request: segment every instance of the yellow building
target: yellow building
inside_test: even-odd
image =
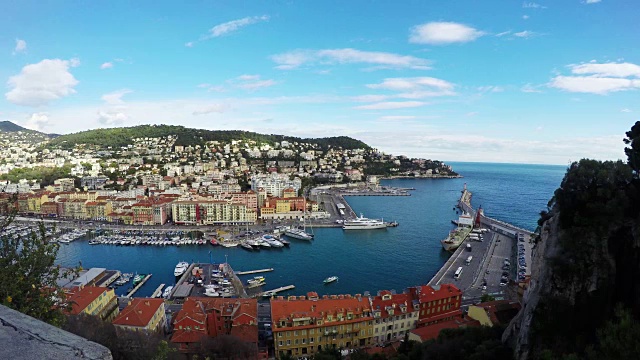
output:
[[[40,200],[42,199],[40,195],[34,195],[36,194],[32,195],[28,195],[27,200],[27,207],[29,212],[39,213],[42,201]]]
[[[179,224],[196,224],[200,225],[231,224],[243,224],[249,222],[255,222],[255,212],[248,214],[247,207],[245,204],[235,203],[228,201],[207,200],[205,201],[177,201],[172,204],[172,214],[174,223]]]
[[[108,216],[111,212],[111,204],[106,202],[101,202],[89,201],[85,203],[86,213],[86,218],[92,220],[107,220]]]
[[[112,322],[117,331],[122,330],[143,331],[164,333],[166,321],[164,299],[148,298],[134,298],[129,303]]]
[[[373,341],[373,321],[369,300],[358,295],[334,295],[318,298],[318,294],[311,292],[306,296],[291,296],[285,300],[282,296],[271,300],[272,326],[276,352],[277,356],[290,355],[296,357],[313,355],[322,349],[331,348],[353,349],[364,346],[371,345]]]
[[[69,199],[63,203],[63,212],[61,215],[64,217],[75,219],[87,219],[87,214],[86,209],[85,200],[81,199]]]
[[[99,317],[105,321],[110,321],[119,314],[118,302],[114,290],[104,287],[87,286],[83,288],[68,294],[68,301],[71,303],[72,307],[70,314],[75,315],[82,313]]]

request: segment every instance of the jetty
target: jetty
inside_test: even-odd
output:
[[[261,273],[274,271],[274,269],[272,268],[266,268],[268,269],[264,269],[245,271],[238,271],[234,273],[237,275],[245,275]]]
[[[151,296],[153,298],[158,298],[162,296],[162,289],[164,288],[165,284],[163,283],[158,286]]]
[[[144,279],[131,290],[125,297],[130,298],[141,288],[152,275],[153,274],[147,274]]]
[[[256,295],[257,296],[269,296],[277,294],[277,293],[285,291],[294,289],[295,287],[295,285],[290,285],[281,287],[271,290],[265,291]]]

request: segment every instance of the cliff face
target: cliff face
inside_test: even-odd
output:
[[[598,345],[599,336],[597,331],[613,318],[614,310],[617,305],[629,310],[637,320],[640,313],[640,203],[638,183],[634,182],[622,164],[583,161],[569,169],[560,189],[556,190],[553,207],[542,227],[540,236],[533,249],[531,269],[532,273],[530,286],[524,296],[522,309],[506,330],[502,339],[513,347],[517,359],[538,359],[543,351],[558,356],[574,353],[580,357]]]

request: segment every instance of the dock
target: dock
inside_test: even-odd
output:
[[[153,274],[149,274],[145,276],[145,277],[137,286],[128,293],[125,297],[130,298],[132,297],[134,293],[138,291],[146,282],[152,275]]]
[[[274,271],[274,269],[273,268],[269,268],[267,269],[263,269],[247,271],[238,271],[234,273],[237,275],[245,275],[261,273]]]
[[[293,289],[295,288],[295,285],[290,285],[281,287],[271,290],[265,291],[261,293],[257,294],[257,296],[274,295],[278,293],[279,292],[281,292]]]
[[[117,270],[107,270],[104,275],[96,284],[96,286],[105,287],[109,286],[121,276],[121,272]]]
[[[155,290],[151,296],[153,298],[158,298],[162,296],[162,289],[164,288],[165,284],[160,284],[156,290]]]

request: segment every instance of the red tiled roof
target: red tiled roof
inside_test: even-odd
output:
[[[88,286],[72,293],[68,294],[68,300],[71,302],[72,306],[71,314],[76,315],[80,313],[90,304],[98,298],[101,294],[106,293],[109,289],[106,287],[100,287]]]
[[[319,318],[323,318],[327,315],[334,315],[341,313],[351,312],[355,315],[360,315],[365,311],[370,312],[369,302],[366,298],[346,297],[340,298],[324,298],[316,300],[298,300],[272,299],[271,303],[272,321],[277,322],[285,319],[305,317]]]
[[[440,323],[434,324],[428,326],[417,328],[410,331],[414,334],[418,335],[423,342],[428,340],[437,338],[440,332],[445,329],[452,329],[469,326],[480,326],[479,322],[475,320],[467,318],[468,319],[458,319]]]
[[[420,301],[422,303],[436,300],[445,299],[456,296],[461,296],[462,292],[453,284],[443,284],[438,286],[434,287],[428,285],[424,285],[410,288],[410,293],[417,293]]]
[[[381,318],[385,318],[390,316],[388,310],[393,309],[395,310],[394,315],[401,313],[401,308],[403,305],[406,306],[406,312],[409,313],[414,311],[413,304],[413,298],[411,294],[397,294],[393,295],[390,291],[384,290],[379,293],[381,294],[372,299],[372,308],[374,312],[380,310],[381,314]],[[391,296],[391,299],[387,300],[382,299],[386,296]]]
[[[164,302],[164,299],[142,298],[134,298],[128,306],[113,320],[113,324],[116,325],[143,327],[147,326],[151,320],[153,316]]]

